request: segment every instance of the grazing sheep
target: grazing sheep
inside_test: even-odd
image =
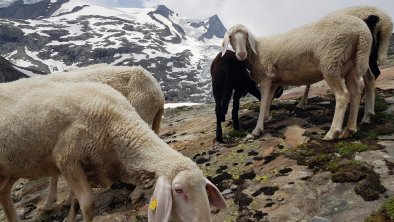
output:
[[[222,58],[220,53],[216,56],[211,65],[212,88],[216,106],[215,105],[216,123],[216,142],[223,142],[222,133],[221,122],[224,122],[230,100],[234,90],[232,115],[233,127],[235,130],[239,130],[239,122],[238,118],[239,102],[241,97],[245,96],[248,92],[260,100],[261,96],[259,89],[257,86],[256,82],[251,79],[247,70],[247,66],[246,62],[242,62],[237,60],[233,51],[228,50]]]
[[[357,17],[365,21],[370,29],[372,33],[373,37],[373,43],[369,60],[369,65],[372,72],[376,80],[380,74],[378,64],[382,64],[386,62],[387,58],[387,53],[390,42],[391,36],[392,31],[393,33],[393,22],[391,18],[387,13],[380,9],[373,6],[356,6],[343,9],[332,13],[333,14],[343,14],[352,15]],[[298,108],[304,108],[309,94],[310,85],[307,85],[303,96],[301,100],[297,105]],[[371,20],[371,15],[374,15],[378,17],[378,21]],[[364,115],[363,122],[369,122],[369,118]]]
[[[131,183],[143,186],[144,190],[154,189],[148,213],[149,221],[167,221],[171,214],[180,221],[210,221],[210,205],[224,209],[226,204],[218,189],[204,177],[201,171],[194,162],[173,149],[160,139],[139,116],[124,96],[109,86],[99,83],[60,83],[36,79],[25,79],[0,85],[0,165],[0,201],[8,221],[18,221],[18,216],[11,197],[12,184],[19,178],[34,179],[62,174],[74,193],[78,201],[85,221],[92,221],[94,216],[90,181],[107,187],[115,182]],[[67,221],[75,221],[70,216]]]
[[[60,82],[89,82],[89,81],[105,83],[123,94],[132,105],[143,120],[151,126],[155,133],[159,134],[161,121],[164,111],[164,105],[165,101],[163,93],[160,86],[152,75],[143,68],[138,66],[134,67],[124,66],[112,66],[105,64],[98,64],[76,69],[67,72],[51,74],[46,76],[35,77],[37,78]],[[44,211],[50,209],[52,204],[57,201],[57,189],[58,177],[56,176],[51,178],[49,186],[49,190],[47,199],[43,207]],[[136,202],[140,198],[139,189],[135,189],[132,196],[132,202]],[[71,194],[65,203],[68,204],[71,202]]]
[[[269,37],[262,37],[255,39],[251,32],[244,26],[236,25],[227,32],[223,41],[223,55],[230,43],[235,51],[237,59],[241,61],[246,60],[251,64],[251,77],[260,84],[262,97],[257,125],[248,138],[260,135],[264,128],[264,118],[269,116],[270,99],[278,86],[285,85],[301,85],[310,84],[325,79],[335,95],[336,101],[336,106],[332,124],[330,129],[325,136],[323,140],[332,140],[338,137],[341,132],[347,105],[350,99],[350,113],[346,129],[339,137],[346,138],[357,131],[357,117],[361,94],[358,79],[368,72],[368,76],[372,75],[368,67],[368,63],[372,41],[372,37],[366,24],[361,20],[353,16],[343,15],[327,16],[317,22],[300,27],[283,34]],[[374,86],[374,78],[368,83]]]
[[[45,76],[37,77],[59,82],[91,82],[89,81],[105,83],[123,94],[133,106],[142,119],[152,127],[153,131],[159,134],[161,122],[164,111],[165,98],[160,86],[153,76],[145,69],[139,66],[129,67],[131,66],[112,66],[105,64],[98,64],[72,70],[68,72],[55,73]]]

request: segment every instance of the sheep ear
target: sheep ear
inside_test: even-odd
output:
[[[254,53],[257,54],[256,46],[255,41],[255,39],[253,35],[249,29],[248,31],[248,41],[251,48]]]
[[[160,176],[157,180],[152,197],[151,196],[150,202],[148,208],[148,221],[151,222],[163,222],[163,221],[167,222],[170,218],[172,207],[172,200],[171,183],[166,177]]]
[[[227,50],[229,42],[229,34],[230,33],[226,32],[224,38],[223,37],[222,48],[222,57],[223,57]]]
[[[227,208],[227,206],[223,196],[221,194],[218,188],[207,179],[206,180],[206,190],[208,197],[210,205],[217,208],[222,209]]]

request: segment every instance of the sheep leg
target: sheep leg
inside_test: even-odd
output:
[[[58,176],[52,176],[50,179],[50,181],[48,189],[48,194],[45,202],[43,207],[41,208],[44,210],[50,210],[53,203],[55,203],[57,200],[57,190]]]
[[[143,189],[142,186],[136,186],[134,190],[133,191],[130,196],[131,202],[132,206],[133,205],[139,201],[144,195]]]
[[[353,134],[357,132],[357,119],[360,102],[361,98],[361,94],[360,85],[358,80],[356,76],[355,70],[351,71],[346,77],[346,85],[350,95],[350,110],[346,129],[342,133],[339,138],[347,138],[351,136]]]
[[[214,85],[216,86],[212,86],[215,103],[215,107],[216,123],[216,141],[221,142],[223,142],[222,137],[222,130],[221,126],[222,118],[222,98],[224,93],[223,90],[224,90],[222,86],[220,85]]]
[[[261,101],[261,94],[259,88],[257,86],[256,82],[249,78],[247,80],[246,89],[248,93],[249,93],[255,97],[260,101]]]
[[[307,104],[308,96],[310,88],[310,85],[306,85],[306,87],[302,98],[298,104],[297,103],[296,107],[301,109],[305,109],[305,105]]]
[[[327,133],[323,139],[324,140],[332,140],[338,137],[341,132],[343,124],[345,112],[346,112],[347,105],[349,101],[349,93],[347,89],[343,78],[342,78],[337,75],[330,75],[325,77],[327,83],[330,87],[335,96],[336,102],[334,115],[331,126],[330,130]]]
[[[19,221],[19,218],[16,211],[13,201],[11,197],[11,193],[12,187],[14,183],[16,180],[5,177],[4,176],[0,174],[0,179],[6,178],[5,179],[1,184],[0,182],[0,202],[1,204],[6,217],[8,222],[15,222]]]
[[[67,198],[62,204],[63,206],[67,207],[71,206],[72,202],[74,199],[74,194],[72,190],[70,190],[70,191]]]
[[[80,208],[79,209],[79,205],[76,199],[74,199],[74,196],[71,196],[70,203],[70,209],[66,219],[65,222],[74,222],[76,221],[76,217],[77,213],[78,212]]]
[[[364,84],[365,86],[364,91],[365,89],[365,104],[364,115],[361,122],[363,125],[363,123],[367,124],[370,123],[370,117],[374,115],[375,115],[374,109],[375,99],[375,91],[374,93],[375,85],[375,78],[372,73],[370,69],[368,69],[366,73],[363,77]]]
[[[240,99],[242,96],[242,91],[240,90],[235,90],[233,98],[233,104],[232,115],[233,127],[235,130],[239,130],[240,126],[239,125],[238,113],[239,111]]]
[[[65,163],[59,167],[64,177],[70,186],[73,192],[75,197],[78,201],[84,220],[85,221],[89,222],[93,221],[94,212],[93,209],[93,200],[90,185],[84,172],[81,166],[76,162],[73,163],[71,160],[65,160]],[[76,215],[74,213],[69,217],[68,216],[67,221],[75,221],[75,218],[71,218]],[[73,211],[74,201],[72,201],[70,211]]]
[[[222,111],[221,104],[220,100],[216,102],[215,110],[216,118],[216,141],[219,142],[223,142],[222,135],[221,118],[222,120]]]
[[[278,88],[278,86],[274,86],[276,87],[272,87],[269,94],[269,102],[267,104],[265,113],[265,117],[264,117],[266,121],[269,121],[270,119],[270,107],[276,91]]]
[[[264,120],[266,109],[268,103],[271,102],[269,97],[272,83],[273,82],[269,79],[264,79],[260,84],[261,97],[260,110],[258,120],[255,128],[252,132],[252,134],[247,134],[249,135],[245,138],[248,139],[254,138],[254,136],[258,137],[263,132],[264,128]]]
[[[225,115],[227,114],[228,108],[231,98],[233,89],[232,88],[230,89],[231,88],[226,88],[224,91],[224,93],[221,106],[222,114],[222,116],[221,121],[224,122],[225,120]]]

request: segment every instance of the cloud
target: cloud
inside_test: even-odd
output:
[[[373,5],[385,10],[394,18],[394,8],[391,1],[383,0],[299,0],[280,0],[276,1],[268,0],[245,0],[243,1],[235,0],[146,0],[141,3],[146,7],[151,7],[159,4],[163,4],[182,16],[203,19],[211,16],[217,14],[227,28],[239,23],[247,26],[257,35],[266,35],[284,32],[290,29],[316,20],[336,10],[351,6],[362,5]]]

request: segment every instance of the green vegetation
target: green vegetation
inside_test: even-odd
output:
[[[377,212],[372,213],[369,217],[365,219],[365,222],[378,222],[393,221],[394,219],[394,197],[392,197],[383,203],[383,204],[379,209]]]
[[[340,142],[334,145],[338,153],[342,156],[346,157],[350,157],[356,153],[358,152],[362,152],[368,150],[368,146],[366,144],[358,143],[354,143]]]
[[[231,130],[227,135],[231,138],[242,138],[246,136],[246,132],[237,130]]]

